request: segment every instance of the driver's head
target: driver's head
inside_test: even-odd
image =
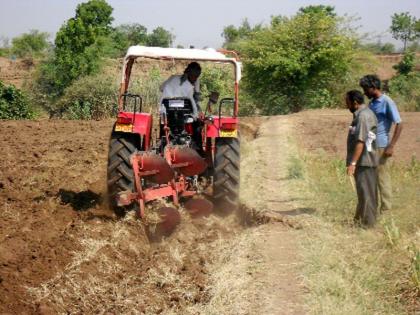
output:
[[[184,71],[184,73],[187,77],[191,84],[194,84],[200,75],[201,73],[201,66],[196,62],[190,62],[187,67]]]

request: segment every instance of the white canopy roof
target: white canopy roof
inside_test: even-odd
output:
[[[125,57],[126,62],[130,59],[140,57],[152,58],[157,59],[173,59],[186,60],[205,61],[226,62],[233,63],[235,67],[235,78],[236,82],[239,82],[241,78],[241,70],[242,64],[234,58],[228,57],[212,48],[200,49],[169,48],[156,47],[138,46],[130,46]]]
[[[132,46],[127,50],[126,58],[135,57],[144,57],[162,59],[173,59],[196,60],[225,61],[237,61],[233,58],[230,58],[212,48],[200,49],[168,48],[156,47],[136,46]]]

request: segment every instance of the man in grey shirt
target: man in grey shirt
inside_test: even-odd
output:
[[[346,160],[347,168],[347,175],[355,177],[358,201],[354,220],[364,226],[370,227],[374,225],[376,221],[377,211],[377,172],[378,160],[376,150],[376,139],[377,119],[374,113],[364,103],[364,98],[362,92],[355,90],[346,93],[346,103],[348,108],[353,114],[353,119],[349,129],[347,141],[347,156]]]

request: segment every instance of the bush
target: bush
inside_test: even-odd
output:
[[[397,64],[392,67],[396,70],[397,70],[398,74],[402,75],[406,75],[413,71],[413,70],[415,66],[415,53],[411,51],[406,51],[403,56],[402,60]]]
[[[400,110],[405,111],[420,111],[420,72],[412,72],[406,75],[399,75],[393,78],[389,82],[389,88],[391,96],[397,104]]]
[[[11,53],[17,56],[22,58],[27,57],[37,57],[42,56],[50,45],[47,40],[50,34],[44,32],[40,32],[37,30],[32,30],[28,33],[22,34],[20,37],[13,38],[12,42]]]
[[[31,108],[30,108],[28,100],[25,94],[21,90],[11,85],[6,87],[0,80],[0,119],[30,119],[34,117],[34,114]]]
[[[69,87],[65,90],[63,95],[55,105],[49,114],[69,119],[101,119],[111,117],[115,115],[117,107],[118,93],[118,85],[115,77],[113,77],[102,75],[84,77],[76,81]]]
[[[132,73],[132,81],[130,81],[129,92],[135,94],[137,94],[141,96],[143,100],[143,112],[148,112],[150,113],[157,110],[157,105],[161,96],[160,87],[164,80],[158,66],[153,66],[147,73],[147,75],[142,74],[134,75]]]

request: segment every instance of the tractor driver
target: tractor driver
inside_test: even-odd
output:
[[[200,84],[198,79],[201,73],[201,66],[196,62],[190,62],[182,75],[173,75],[166,80],[161,86],[160,89],[162,93],[160,104],[160,113],[165,112],[165,109],[162,105],[162,99],[166,98],[179,97],[185,97],[190,99],[192,104],[193,110],[193,116],[195,120],[201,113],[201,109],[199,105],[199,101],[201,101]]]

